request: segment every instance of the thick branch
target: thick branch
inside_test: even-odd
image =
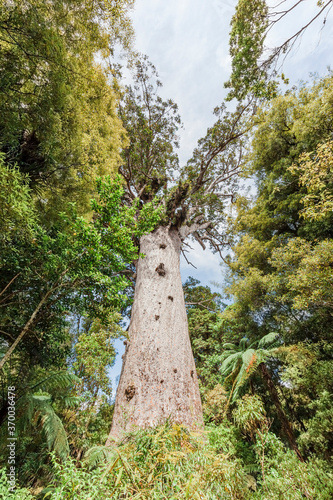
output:
[[[180,228],[179,233],[182,240],[186,238],[189,235],[201,229],[206,229],[212,225],[212,222],[208,221],[210,222],[202,223],[204,224],[195,223],[190,226],[184,226]]]
[[[200,239],[200,235],[196,232],[194,232],[193,235],[195,238],[199,243],[203,249],[204,251],[206,248],[206,247],[201,238]]]

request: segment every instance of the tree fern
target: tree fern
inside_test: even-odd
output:
[[[225,350],[221,357],[222,363],[220,369],[222,375],[225,381],[231,377],[233,382],[229,397],[229,401],[235,401],[237,398],[241,389],[257,369],[260,363],[262,363],[273,354],[274,350],[279,345],[277,333],[273,332],[263,337],[260,341],[256,341],[250,344],[248,339],[244,337],[240,340],[239,345],[228,343],[223,346]]]
[[[85,458],[84,460],[89,469],[94,468],[99,465],[99,464],[110,460],[114,452],[112,447],[100,446],[95,446],[91,448],[85,453]]]
[[[42,430],[45,435],[49,450],[54,450],[57,455],[62,459],[66,459],[69,453],[69,447],[66,432],[60,419],[56,414],[51,404],[51,400],[50,396],[39,395],[41,396],[34,395],[33,399],[35,403],[35,407]]]
[[[65,389],[75,384],[76,383],[80,383],[81,381],[77,376],[72,373],[62,370],[64,371],[59,371],[51,372],[48,376],[41,380],[38,380],[34,385],[30,386],[30,390],[33,391],[39,390],[42,391],[50,392],[53,390]]]
[[[16,423],[16,431],[20,436],[24,436],[30,426],[33,426],[42,433],[45,439],[48,449],[55,451],[60,458],[65,459],[69,453],[69,447],[66,432],[60,418],[56,413],[53,407],[53,400],[61,398],[65,407],[73,407],[79,403],[79,398],[68,395],[68,389],[81,380],[76,375],[66,371],[55,371],[41,377],[41,373],[33,373],[30,380],[24,389],[24,394],[17,397],[16,404],[16,410],[17,414]]]

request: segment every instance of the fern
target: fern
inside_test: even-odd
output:
[[[87,466],[90,469],[94,468],[100,464],[110,461],[114,453],[113,449],[111,447],[101,446],[94,446],[85,453],[85,457],[84,461]]]
[[[249,345],[249,339],[243,337],[240,341],[238,346],[230,343],[224,344],[224,351],[221,358],[223,361],[220,368],[221,374],[224,378],[224,382],[232,376],[233,382],[228,401],[234,402],[239,395],[240,390],[257,369],[260,364],[266,361],[269,357],[273,355],[275,349],[280,344],[277,333],[272,332],[266,335],[259,341],[255,341]]]
[[[40,391],[51,392],[54,390],[65,389],[75,384],[75,383],[79,383],[82,381],[75,375],[67,371],[57,371],[50,374],[44,379],[39,381],[30,387],[30,390],[33,391],[39,390]]]
[[[56,414],[54,410],[50,404],[46,404],[41,406],[39,410],[40,418],[42,429],[46,437],[47,442],[49,450],[54,450],[57,455],[64,460],[69,454],[69,447],[66,433],[62,423],[60,419]]]
[[[61,459],[66,459],[69,453],[69,446],[65,429],[60,419],[56,413],[52,405],[52,401],[55,396],[59,396],[59,392],[72,386],[81,380],[73,374],[65,371],[57,371],[49,374],[36,381],[36,371],[35,374],[35,381],[27,386],[23,395],[16,400],[17,415],[16,428],[18,434],[23,435],[29,426],[34,426],[41,431],[45,438],[49,450],[53,450]],[[66,407],[73,407],[79,403],[79,398],[66,395],[62,399]]]
[[[270,347],[271,350],[279,345],[279,343],[277,340],[279,335],[275,332],[272,332],[266,335],[259,341],[258,346],[259,349],[263,349],[267,347]]]

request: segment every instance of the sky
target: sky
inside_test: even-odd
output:
[[[171,98],[178,104],[184,127],[180,132],[180,147],[179,154],[181,165],[188,160],[199,138],[205,135],[207,128],[214,123],[213,109],[222,102],[227,93],[222,83],[228,80],[231,70],[228,42],[230,23],[237,1],[233,0],[136,0],[132,18],[136,35],[135,46],[136,50],[147,55],[156,67],[163,86],[160,92],[163,98]],[[295,46],[284,62],[283,71],[292,86],[301,81],[308,81],[311,73],[318,73],[319,77],[327,73],[327,67],[332,64],[333,48],[333,11],[323,26],[323,17],[318,18]],[[189,275],[197,278],[204,284],[211,285],[211,281],[223,283],[223,275],[220,256],[204,250],[196,243],[192,245],[194,249],[187,257],[198,269],[188,265],[182,258],[181,269],[183,282]],[[318,12],[317,0],[304,0],[301,4],[272,29],[267,40],[268,48],[276,46],[301,28]],[[124,351],[122,342],[116,341],[116,347],[119,353],[115,364],[110,373],[113,380],[120,374],[121,364],[121,356]],[[281,4],[279,10],[295,4],[296,0],[274,1],[269,0],[269,5]]]

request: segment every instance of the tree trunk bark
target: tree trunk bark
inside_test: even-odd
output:
[[[275,405],[277,412],[279,418],[282,425],[282,428],[289,442],[290,446],[294,451],[300,460],[300,461],[304,462],[304,459],[299,450],[296,441],[292,427],[281,405],[279,397],[273,381],[269,372],[266,367],[265,363],[261,363],[259,366],[263,378],[270,393],[272,400]]]
[[[129,340],[127,344],[117,393],[112,426],[107,445],[114,439],[120,438],[123,433],[139,428],[152,427],[164,422],[168,419],[191,428],[202,428],[203,422],[201,402],[195,365],[190,342],[180,271],[180,257],[181,239],[177,230],[161,227],[151,233],[142,237],[140,241],[140,252],[146,256],[138,260],[135,292],[129,331]]]

